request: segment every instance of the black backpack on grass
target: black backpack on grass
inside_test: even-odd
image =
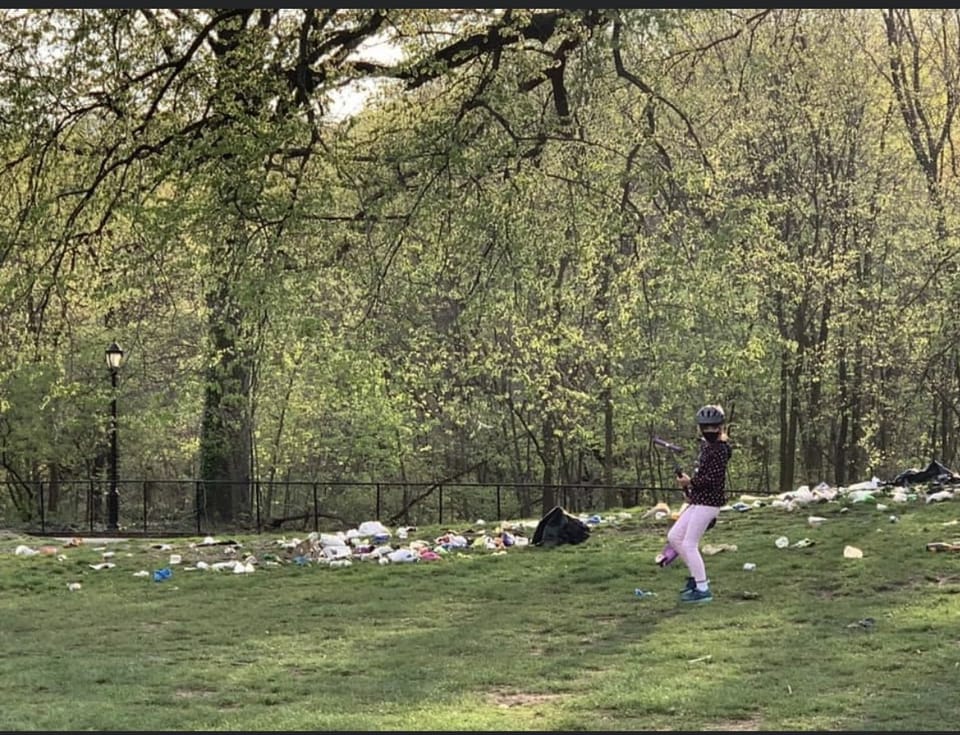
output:
[[[532,539],[532,544],[536,546],[554,546],[564,544],[578,544],[584,542],[589,537],[590,529],[588,525],[578,518],[568,513],[561,506],[555,506],[539,522]]]

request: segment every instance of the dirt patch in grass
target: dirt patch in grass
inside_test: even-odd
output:
[[[502,708],[522,707],[541,704],[562,698],[563,695],[558,694],[513,692],[495,691],[487,694],[487,698],[495,705]]]
[[[704,731],[756,731],[761,730],[761,719],[757,716],[745,719],[727,720],[719,721],[703,728]]]

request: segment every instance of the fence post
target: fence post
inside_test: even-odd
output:
[[[498,483],[496,487],[496,494],[497,516],[497,520],[502,522],[501,496],[501,485]]]
[[[148,511],[147,488],[147,484],[148,480],[144,480],[142,484],[143,515],[143,530],[145,535],[147,534],[148,526]]]
[[[259,535],[262,531],[261,518],[261,487],[259,479],[255,481],[255,495],[257,532]]]
[[[314,531],[317,532],[319,531],[318,515],[319,511],[318,504],[318,491],[317,484],[315,481],[313,484],[313,495],[314,515]]]
[[[375,519],[380,522],[381,514],[381,486],[378,481],[376,484],[376,508]]]
[[[43,483],[42,480],[39,484],[39,509],[40,513],[41,533],[45,533],[45,513],[44,502]]]
[[[202,481],[198,480],[195,483],[195,510],[197,534],[201,535],[201,520],[202,498]]]
[[[438,525],[443,525],[443,485],[441,484],[438,486],[439,490]]]

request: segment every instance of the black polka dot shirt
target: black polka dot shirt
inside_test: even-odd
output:
[[[701,447],[696,468],[690,482],[689,503],[694,504],[721,507],[726,504],[725,488],[726,482],[726,470],[732,451],[731,445],[724,441],[717,441],[713,443],[703,442]]]

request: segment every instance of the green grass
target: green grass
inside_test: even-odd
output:
[[[300,567],[288,562],[250,574],[183,570],[161,584],[132,574],[165,566],[169,555],[140,540],[110,544],[116,569],[93,571],[101,553],[88,546],[59,550],[68,558],[14,556],[16,545],[41,546],[49,539],[0,538],[0,730],[953,730],[956,726],[955,682],[960,668],[960,554],[927,552],[925,543],[959,538],[958,505],[917,502],[881,511],[867,504],[819,504],[792,513],[770,508],[725,513],[703,541],[739,547],[705,558],[715,594],[713,603],[690,606],[677,603],[686,572],[679,561],[665,570],[653,564],[668,523],[640,520],[642,509],[630,509],[631,517],[600,525],[585,544],[547,549],[513,547],[502,555],[474,549],[436,562],[382,566],[361,561],[348,568]],[[186,564],[223,559],[223,547],[190,548],[186,539],[169,540]],[[267,535],[241,538],[244,554],[289,556]],[[776,549],[779,535],[816,542],[808,548]],[[864,559],[844,559],[842,549],[849,544],[863,549]],[[806,525],[809,513],[829,519],[817,529]],[[416,537],[432,541],[443,529],[421,529]],[[634,587],[654,590],[657,596],[637,600]],[[747,561],[758,564],[754,573],[741,569]]]

